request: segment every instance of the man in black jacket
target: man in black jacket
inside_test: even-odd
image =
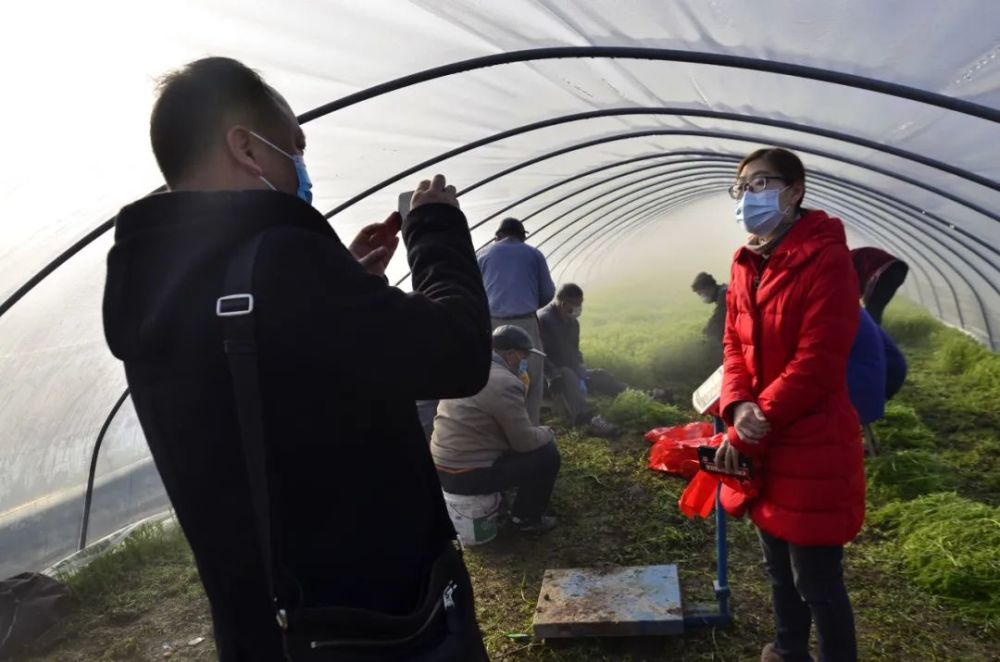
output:
[[[221,661],[284,659],[255,528],[250,488],[216,302],[223,293],[226,268],[237,249],[262,234],[254,270],[253,291],[273,533],[283,564],[281,580],[295,587],[301,604],[350,606],[395,614],[409,614],[420,600],[431,562],[448,546],[454,534],[415,408],[416,399],[465,397],[478,392],[487,381],[492,356],[489,311],[468,228],[453,190],[440,175],[419,185],[402,233],[413,275],[413,294],[387,286],[382,274],[396,246],[394,218],[365,228],[348,249],[313,206],[303,159],[304,136],[287,103],[253,71],[226,57],[197,60],[164,80],[150,121],[153,149],[170,191],[127,205],[117,217],[115,243],[109,255],[104,304],[105,335],[114,355],[123,360],[136,411],[178,518],[191,545],[211,606]],[[485,658],[481,643],[463,659]]]

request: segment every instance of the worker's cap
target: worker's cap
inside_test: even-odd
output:
[[[518,351],[529,352],[544,357],[547,355],[533,347],[532,340],[528,333],[519,327],[511,325],[503,325],[494,330],[492,337],[494,350],[501,351]]]
[[[498,235],[502,234],[507,235],[518,235],[522,237],[526,237],[527,233],[522,222],[516,218],[508,217],[501,222],[496,233]]]

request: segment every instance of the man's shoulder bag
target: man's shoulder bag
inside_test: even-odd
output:
[[[216,313],[224,325],[224,347],[229,363],[259,542],[269,588],[274,607],[276,627],[280,628],[284,643],[286,660],[293,662],[404,660],[418,662],[475,662],[488,659],[475,618],[471,583],[457,543],[448,544],[432,565],[417,607],[409,614],[395,615],[342,606],[298,607],[288,600],[278,580],[281,566],[271,526],[272,511],[268,487],[267,448],[265,443],[256,337],[255,302],[252,285],[255,259],[265,233],[260,233],[240,248],[229,264],[225,279],[225,294],[216,301]]]

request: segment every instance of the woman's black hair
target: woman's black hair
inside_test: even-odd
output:
[[[738,176],[748,164],[759,159],[764,159],[779,176],[788,184],[802,183],[804,191],[806,178],[804,165],[799,157],[791,151],[780,148],[762,148],[755,151],[743,158],[738,167],[737,172]],[[797,210],[802,208],[802,199],[797,204]]]

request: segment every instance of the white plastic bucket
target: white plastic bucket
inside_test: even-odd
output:
[[[459,495],[443,492],[444,498],[450,518],[463,545],[468,546],[474,546],[484,544],[493,540],[497,535],[498,518],[502,499],[500,493],[496,493],[481,495]]]

